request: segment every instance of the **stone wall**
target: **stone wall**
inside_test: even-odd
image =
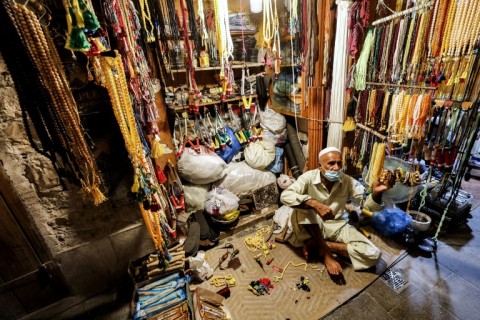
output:
[[[115,183],[115,188],[109,192],[109,200],[97,207],[85,202],[78,187],[72,185],[62,186],[50,160],[37,152],[32,148],[25,132],[21,110],[13,81],[5,63],[0,55],[0,162],[14,184],[24,203],[29,210],[40,232],[56,260],[59,264],[73,294],[91,295],[111,285],[125,273],[128,260],[137,258],[153,250],[151,242],[142,222],[141,215],[130,194],[131,174],[123,174],[123,179]]]

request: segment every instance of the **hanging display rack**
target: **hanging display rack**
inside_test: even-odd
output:
[[[377,20],[372,23],[372,27],[388,21],[404,16],[409,14],[429,7],[433,5],[435,1],[429,1],[427,3],[410,8],[393,14]]]
[[[356,127],[357,127],[374,135],[380,139],[383,140],[387,140],[387,136],[381,134],[375,130],[364,125],[360,123],[356,123]]]
[[[383,86],[395,87],[410,88],[416,89],[431,90],[437,90],[437,87],[428,87],[416,85],[397,84],[393,83],[388,83],[370,82],[365,82],[366,85]]]

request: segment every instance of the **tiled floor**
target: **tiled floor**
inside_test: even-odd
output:
[[[480,181],[473,180],[463,183],[462,188],[466,191],[471,192],[474,196],[471,214],[468,224],[440,237],[436,254],[431,256],[411,251],[391,268],[403,269],[408,283],[397,294],[382,278],[378,279],[357,296],[346,303],[324,318],[329,320],[338,319],[363,319],[367,320],[384,319],[459,319],[463,320],[472,319],[480,319],[479,305],[480,301]],[[67,314],[82,314],[75,319],[128,319],[130,292],[128,288],[120,291],[126,293],[116,295],[108,299],[100,309],[90,310],[84,313],[80,310],[70,310],[62,315],[61,319],[70,318]]]
[[[366,319],[370,320],[381,319],[459,319],[463,320],[472,319],[480,319],[479,304],[480,300],[480,181],[472,180],[463,183],[462,188],[467,191],[472,193],[474,197],[471,215],[468,224],[440,237],[436,255],[428,256],[411,253],[392,267],[405,269],[408,283],[400,293],[395,292],[382,278],[377,279],[374,283],[356,297],[345,304],[323,319],[329,320],[338,319]]]

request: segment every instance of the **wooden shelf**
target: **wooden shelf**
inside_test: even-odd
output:
[[[244,30],[243,33],[245,35],[254,35],[259,31],[255,30]],[[233,37],[234,36],[242,35],[242,31],[240,30],[231,30],[230,33]]]
[[[270,107],[274,111],[283,115],[289,116],[293,116],[294,118],[295,114],[295,112],[291,111],[289,111],[281,109]],[[299,118],[304,118],[301,115],[301,114],[300,110],[296,115]]]
[[[216,70],[220,70],[220,66],[214,66],[216,67],[211,67],[201,68],[199,67],[195,68],[195,72],[200,71]],[[265,65],[262,63],[256,63],[248,62],[246,63],[247,67],[261,67]],[[239,64],[234,64],[232,65],[232,69],[239,69],[244,67],[243,63]],[[178,69],[172,69],[172,72],[186,72],[186,70],[185,68],[182,68]]]
[[[204,103],[199,104],[199,107],[211,106],[212,105],[220,104],[223,102],[220,100],[215,100],[215,101]],[[190,108],[190,105],[184,105],[182,106],[175,106],[173,107],[175,111],[183,111]],[[234,98],[228,99],[226,99],[225,102],[230,102],[241,101],[243,97],[239,96]],[[256,98],[256,95],[254,95],[253,98]]]

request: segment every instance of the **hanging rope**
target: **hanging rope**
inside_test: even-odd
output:
[[[345,100],[346,92],[347,54],[347,28],[343,28],[347,24],[350,1],[345,0],[338,1],[337,22],[337,31],[335,39],[334,59],[332,72],[333,76],[332,81],[332,85],[330,109],[330,118],[331,122],[329,126],[327,146],[332,146],[341,149],[342,143]]]

